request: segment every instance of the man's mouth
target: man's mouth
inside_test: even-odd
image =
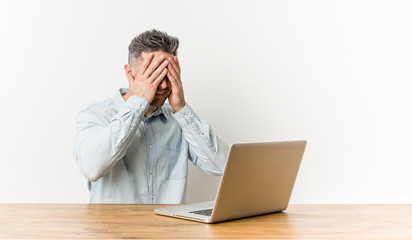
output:
[[[157,94],[155,95],[163,95],[167,93],[167,91],[160,91],[155,93]]]

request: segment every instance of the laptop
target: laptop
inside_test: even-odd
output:
[[[271,213],[285,211],[288,205],[294,184],[306,145],[306,141],[289,141],[284,142],[244,143],[231,145],[227,159],[226,165],[219,186],[215,201],[213,201],[155,209],[156,214],[196,221],[207,223],[213,223]]]

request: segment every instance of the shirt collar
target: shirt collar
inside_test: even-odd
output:
[[[113,96],[113,100],[118,109],[122,108],[123,106],[126,102],[123,97],[123,96],[128,90],[128,88],[120,88],[116,93],[114,97]],[[165,114],[164,113],[163,107],[164,106],[160,107],[148,117],[149,121],[151,121],[151,119],[158,116],[163,123],[165,124],[168,120]],[[142,118],[145,120],[147,119],[144,117]]]
[[[164,115],[163,107],[158,107],[160,108],[156,109],[156,111],[152,113],[151,117],[150,115],[148,119],[151,119],[155,117],[159,117],[161,121],[165,124],[167,122],[167,118],[165,114]]]
[[[126,102],[123,97],[123,96],[128,90],[128,88],[120,88],[113,97],[113,100],[115,104],[118,109],[122,108],[123,106]]]

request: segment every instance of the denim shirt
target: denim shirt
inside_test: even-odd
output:
[[[126,102],[121,96],[127,92],[127,88],[121,88],[113,98],[98,102],[85,108],[78,113],[77,120],[77,131],[75,139],[74,154],[79,169],[88,180],[88,186],[90,194],[90,203],[112,203],[169,204],[180,203],[184,201],[189,160],[206,173],[217,176],[222,174],[228,152],[228,146],[220,137],[216,135],[205,121],[198,117],[187,103],[179,112],[175,113],[169,104],[165,104],[146,119],[144,115],[149,106],[148,101],[138,96],[130,96]]]

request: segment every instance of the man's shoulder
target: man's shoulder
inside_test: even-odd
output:
[[[115,104],[112,98],[108,98],[108,99],[101,100],[94,103],[88,105],[80,110],[80,112],[86,112],[94,114],[103,115],[110,115],[116,112]]]

